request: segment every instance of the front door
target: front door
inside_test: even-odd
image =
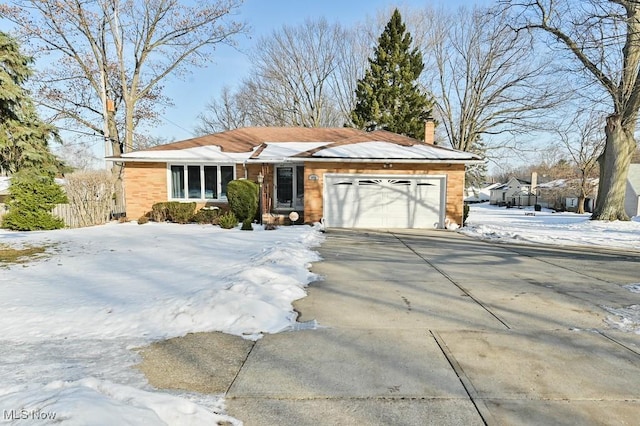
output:
[[[300,165],[287,165],[285,166],[276,166],[275,173],[276,178],[275,181],[275,208],[282,210],[299,210],[304,209],[304,166]]]

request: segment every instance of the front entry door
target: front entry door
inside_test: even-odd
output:
[[[304,208],[304,166],[294,165],[288,165],[286,166],[276,166],[275,175],[275,189],[276,201],[275,205],[276,209],[292,210]]]

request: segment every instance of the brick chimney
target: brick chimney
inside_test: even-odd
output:
[[[432,118],[428,118],[425,122],[425,130],[424,141],[426,144],[435,145],[435,122]]]

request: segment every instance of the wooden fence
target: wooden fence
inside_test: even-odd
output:
[[[66,228],[75,228],[80,227],[80,221],[70,204],[57,204],[52,211],[53,215],[63,219]],[[124,215],[124,208],[119,202],[118,204],[114,199],[111,212],[103,218],[103,224],[113,219],[116,219]],[[0,203],[0,222],[7,211],[7,205],[3,203]]]

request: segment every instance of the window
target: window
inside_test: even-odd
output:
[[[202,198],[202,189],[200,171],[200,166],[187,166],[188,176],[187,180],[188,184],[188,199],[198,199]]]
[[[228,183],[235,178],[235,166],[219,165],[171,165],[169,174],[171,190],[170,199],[181,200],[187,199],[192,200],[226,200],[226,190]]]
[[[184,198],[184,166],[171,166],[171,183],[172,181],[171,190],[171,198],[179,199],[180,198]]]

